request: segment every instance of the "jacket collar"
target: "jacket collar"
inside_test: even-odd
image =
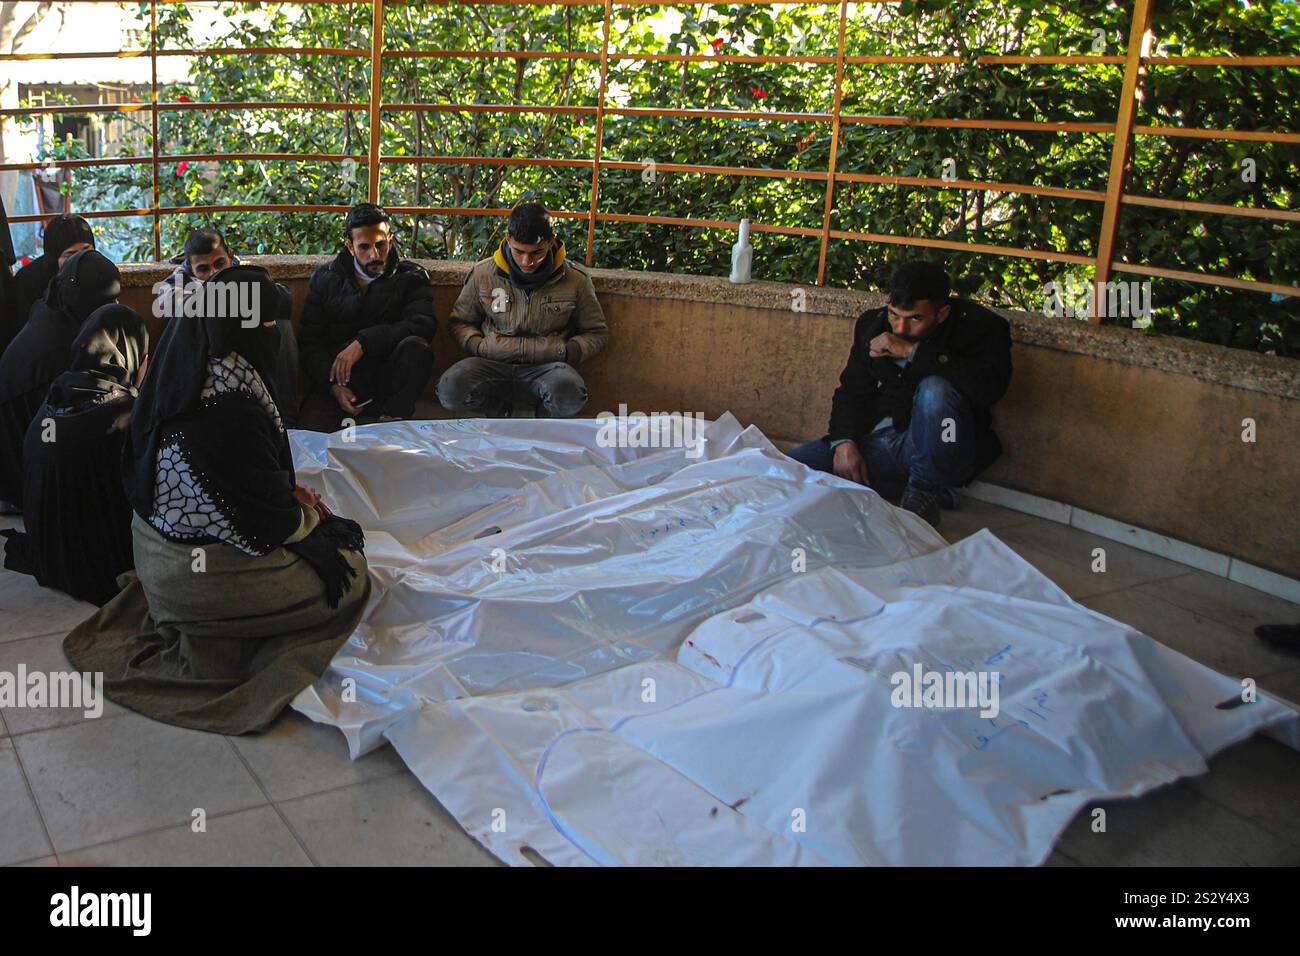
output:
[[[557,242],[555,247],[553,272],[542,285],[548,284],[565,272],[566,250],[564,242],[561,238]],[[506,252],[508,239],[503,239],[493,254],[492,259],[500,275],[508,278],[510,274],[509,263],[506,257]]]

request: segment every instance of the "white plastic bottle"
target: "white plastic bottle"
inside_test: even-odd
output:
[[[750,220],[746,218],[741,220],[739,228],[739,238],[732,251],[732,266],[730,278],[730,282],[736,284],[749,283],[752,279],[751,272],[752,268],[753,248],[750,242]]]

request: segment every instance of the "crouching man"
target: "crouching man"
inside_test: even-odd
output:
[[[358,422],[411,418],[432,373],[431,341],[436,330],[431,284],[425,270],[416,263],[399,257],[389,215],[378,205],[363,202],[350,209],[345,224],[345,249],[313,273],[302,313],[299,348],[309,391],[299,414],[299,428],[328,432],[338,431],[345,417]]]
[[[447,410],[471,412],[484,417],[504,417],[519,405],[549,417],[573,417],[588,400],[585,383],[575,366],[599,353],[607,345],[608,329],[587,269],[566,259],[564,242],[556,237],[548,211],[538,202],[525,202],[511,211],[506,238],[493,256],[474,265],[454,305],[449,331],[469,357],[450,366],[437,385],[439,401]]]
[[[856,320],[853,345],[833,401],[828,435],[792,449],[789,456],[809,466],[870,487],[938,527],[941,501],[949,488],[970,482],[1001,454],[1001,444],[991,429],[990,408],[1005,394],[1011,377],[1011,337],[1006,319],[969,300],[951,297],[949,276],[938,263],[915,261],[901,265],[892,278],[887,306],[866,311]]]

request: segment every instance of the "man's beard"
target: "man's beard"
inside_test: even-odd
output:
[[[378,274],[382,273],[384,265],[384,261],[382,259],[369,262],[364,264],[363,267],[368,274]]]

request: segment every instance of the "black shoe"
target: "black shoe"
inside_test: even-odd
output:
[[[941,513],[940,503],[943,495],[943,488],[939,487],[932,488],[909,481],[903,493],[900,505],[903,509],[913,512],[937,529],[940,523]]]
[[[1294,651],[1300,651],[1300,624],[1290,625],[1267,624],[1258,626],[1254,630],[1255,635],[1268,643],[1283,649]]]

